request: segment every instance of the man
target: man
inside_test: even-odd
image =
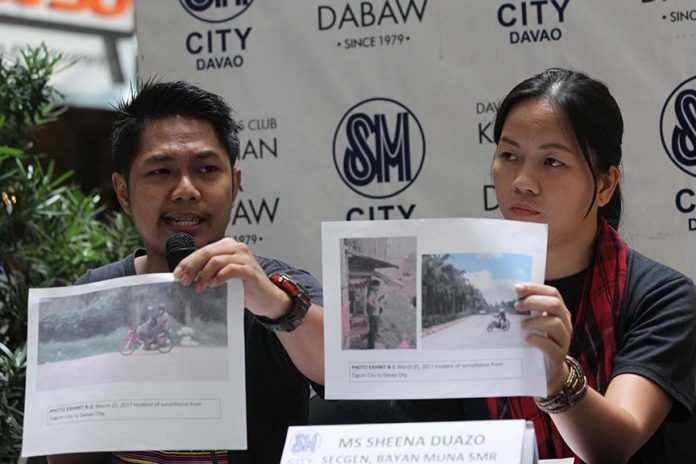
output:
[[[380,293],[381,284],[379,280],[374,279],[369,283],[366,300],[366,311],[368,316],[369,328],[367,346],[368,349],[374,349],[379,329],[380,316],[382,312],[382,308],[379,304],[383,297]]]
[[[246,245],[224,236],[241,179],[241,171],[233,165],[239,152],[238,125],[232,118],[230,109],[220,97],[185,82],[157,83],[147,82],[131,101],[122,104],[112,132],[112,153],[117,168],[111,179],[119,202],[132,219],[145,246],[125,259],[88,272],[77,283],[85,283],[128,275],[168,271],[165,253],[166,240],[177,231],[192,234],[199,249],[181,261],[173,273],[183,286],[193,286],[198,293],[220,285],[231,278],[242,279],[245,295],[245,335],[248,451],[214,451],[199,453],[135,452],[51,456],[50,463],[116,463],[184,462],[248,463],[270,463],[279,461],[288,425],[306,422],[309,388],[307,379],[317,384],[324,383],[323,319],[321,289],[313,276],[278,261],[254,256]]]
[[[160,305],[158,311],[156,320],[157,334],[164,332],[169,332],[169,316],[166,310],[164,305]]]
[[[146,314],[146,319],[138,328],[140,335],[145,350],[149,350],[152,349],[152,345],[155,338],[157,334],[157,313],[154,306],[148,306]]]
[[[507,321],[506,313],[504,309],[505,308],[499,308],[497,315],[497,319],[499,327],[503,327]]]

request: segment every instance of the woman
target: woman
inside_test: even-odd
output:
[[[496,116],[493,136],[497,145],[491,169],[502,214],[507,219],[547,223],[549,232],[545,285],[523,284],[516,287],[520,299],[517,310],[532,310],[537,316],[527,319],[528,342],[543,352],[547,369],[549,397],[544,399],[523,398],[456,399],[383,402],[369,402],[369,409],[350,402],[338,402],[338,414],[351,423],[524,418],[534,422],[541,458],[577,457],[576,461],[619,463],[664,463],[667,455],[662,425],[665,420],[684,420],[692,414],[696,385],[696,288],[689,278],[628,248],[617,234],[621,212],[620,173],[623,120],[617,104],[605,85],[579,72],[551,68],[518,84],[504,99]],[[325,414],[312,417],[313,423],[336,423],[337,414]]]
[[[544,458],[574,456],[586,462],[661,462],[666,454],[659,430],[665,419],[683,419],[691,415],[695,396],[696,324],[696,288],[688,278],[629,249],[616,232],[621,214],[620,171],[623,123],[619,107],[605,85],[579,72],[551,68],[518,84],[504,99],[497,114],[494,129],[496,148],[491,170],[501,211],[506,219],[547,223],[549,235],[545,285],[523,284],[515,286],[519,299],[516,310],[534,312],[524,325],[529,332],[527,342],[543,351],[547,373],[549,398],[498,398],[485,401],[491,418],[526,418],[534,421],[540,454]]]

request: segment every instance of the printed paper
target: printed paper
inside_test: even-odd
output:
[[[326,397],[330,399],[399,399],[547,395],[542,352],[527,345],[521,323],[528,316],[513,309],[516,296],[514,285],[521,282],[543,282],[546,256],[547,225],[510,221],[482,219],[437,219],[433,220],[327,222],[322,225],[325,320],[326,376]]]
[[[183,287],[169,274],[149,274],[62,288],[31,289],[29,294],[28,335],[28,358],[23,446],[22,456],[95,451],[170,449],[246,449],[246,429],[243,316],[243,290],[240,282],[234,280],[216,289],[209,289],[199,295],[191,288]]]

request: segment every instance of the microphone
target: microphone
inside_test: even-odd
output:
[[[193,238],[190,234],[183,232],[177,232],[168,239],[166,243],[166,258],[170,272],[173,272],[181,260],[198,249]]]

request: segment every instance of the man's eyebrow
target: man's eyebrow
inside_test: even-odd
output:
[[[164,162],[170,162],[174,160],[171,156],[162,154],[157,154],[149,156],[143,160],[143,164],[148,164]]]
[[[222,157],[222,155],[221,155],[215,151],[211,150],[206,150],[197,153],[194,155],[194,159],[199,160],[205,159],[213,157]]]
[[[164,154],[154,154],[149,156],[143,160],[143,164],[147,165],[148,164],[172,162],[175,160],[172,156]],[[215,151],[211,150],[204,150],[193,155],[194,160],[202,160],[207,159],[213,157],[223,157]]]

